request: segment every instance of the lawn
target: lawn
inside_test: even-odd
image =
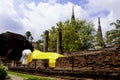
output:
[[[19,73],[8,71],[8,74],[10,74],[24,78],[26,80],[54,80],[50,78],[43,77],[32,75],[25,74]]]

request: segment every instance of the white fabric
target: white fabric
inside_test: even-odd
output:
[[[30,49],[26,49],[22,51],[22,56],[20,60],[22,63],[22,64],[26,64],[26,60],[27,60],[29,54],[31,54],[31,50]]]

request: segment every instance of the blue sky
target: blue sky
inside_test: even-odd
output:
[[[69,19],[71,18],[72,10],[72,6],[74,6],[75,17],[81,19],[85,19],[94,23],[95,24],[94,28],[97,29],[97,21],[98,17],[101,17],[101,22],[103,34],[108,30],[110,30],[114,28],[114,26],[110,26],[109,23],[117,21],[115,20],[120,18],[119,13],[120,15],[120,9],[119,11],[120,5],[119,6],[120,0],[81,0],[10,0],[4,1],[6,0],[0,0],[0,6],[1,4],[0,11],[0,33],[7,32],[5,31],[9,31],[22,34],[24,35],[26,31],[31,31],[34,37],[34,39],[35,41],[39,39],[40,39],[40,35],[44,32],[43,31],[50,29],[52,26],[56,26],[56,23],[60,21],[64,21]]]
[[[81,4],[85,4],[89,2],[88,0],[51,0],[52,1],[57,2],[55,3],[66,4],[69,2],[73,3],[74,4],[80,5]],[[50,0],[36,0],[29,0],[29,2],[35,2],[37,5],[39,2],[48,3],[49,3]]]

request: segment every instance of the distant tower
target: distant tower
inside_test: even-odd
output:
[[[96,35],[97,38],[98,46],[104,47],[104,42],[102,32],[100,20],[100,16],[98,19],[98,26],[97,37]]]
[[[98,17],[98,33],[100,34],[97,36],[103,38],[101,26],[100,19],[100,17]]]
[[[74,5],[72,8],[72,13],[71,20],[75,20],[74,9]]]

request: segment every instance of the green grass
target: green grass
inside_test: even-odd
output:
[[[25,74],[19,73],[8,71],[8,75],[9,74],[21,77],[25,79],[32,78],[32,79],[35,78],[39,78],[41,80],[54,80],[52,79],[43,77],[32,75]]]

